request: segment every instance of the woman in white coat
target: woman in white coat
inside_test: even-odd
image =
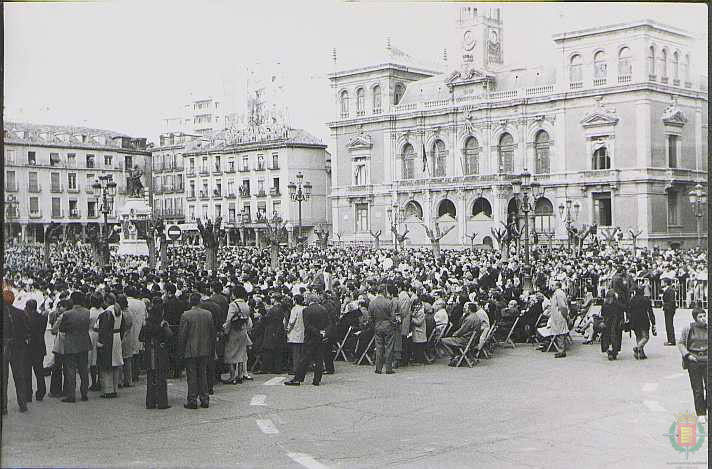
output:
[[[304,332],[303,311],[305,307],[303,297],[300,293],[294,296],[295,304],[292,308],[286,329],[287,335],[287,340],[292,366],[291,375],[295,375],[297,366],[300,361],[304,342]]]

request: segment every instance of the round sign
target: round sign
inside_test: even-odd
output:
[[[181,236],[182,232],[180,228],[176,225],[175,225],[168,227],[167,233],[169,237],[173,240],[178,240]]]

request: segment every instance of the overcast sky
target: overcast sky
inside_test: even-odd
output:
[[[308,0],[292,2],[234,1],[169,2],[144,0],[88,3],[23,4],[5,3],[5,119],[39,123],[83,125],[123,132],[155,141],[162,128],[161,119],[174,115],[191,91],[195,96],[218,95],[244,88],[244,66],[260,61],[268,63],[280,62],[286,76],[289,111],[293,126],[304,128],[329,143],[329,131],[324,122],[334,119],[333,99],[326,74],[334,70],[330,51],[336,47],[338,70],[377,61],[385,51],[386,37],[390,37],[393,45],[420,59],[435,62],[441,61],[443,48],[448,47],[451,65],[456,62],[457,53],[450,44],[457,9],[463,3],[345,2]],[[703,4],[509,3],[501,5],[504,24],[504,60],[509,64],[552,63],[555,59],[552,33],[648,18],[687,30],[698,39],[691,58],[697,74],[707,74],[707,9]]]

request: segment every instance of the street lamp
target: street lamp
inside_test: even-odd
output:
[[[566,226],[567,234],[567,241],[569,250],[571,246],[571,240],[570,231],[573,224],[578,217],[580,210],[580,205],[577,200],[574,204],[571,200],[567,199],[566,201],[561,203],[558,208],[559,208],[560,217],[562,218]],[[573,205],[573,212],[572,209],[572,203]]]
[[[512,181],[512,188],[515,200],[517,204],[517,209],[524,213],[525,235],[525,283],[528,279],[529,257],[529,212],[531,212],[536,202],[543,194],[543,189],[539,183],[535,182],[530,182],[532,176],[525,168],[519,179]]]
[[[298,221],[297,244],[301,243],[302,215],[302,202],[309,200],[311,196],[312,185],[308,181],[303,183],[303,175],[300,171],[297,175],[297,183],[291,182],[288,185],[289,194],[292,201],[298,202]]]
[[[692,206],[694,215],[697,221],[697,244],[698,248],[701,247],[701,224],[704,213],[703,208],[707,201],[707,196],[703,189],[702,185],[698,183],[695,187],[689,194],[689,199]]]
[[[18,216],[18,210],[19,202],[15,196],[11,194],[7,198],[5,202],[6,210],[6,214],[8,221],[7,225],[8,229],[6,239],[10,239],[13,238],[13,229],[11,224]]]
[[[99,178],[92,184],[92,188],[97,191],[100,191],[101,211],[104,216],[103,243],[103,258],[105,266],[108,266],[110,261],[109,250],[108,213],[111,213],[111,208],[113,205],[117,184],[114,182],[111,174],[108,174],[97,177]]]
[[[394,202],[391,207],[387,208],[387,214],[391,227],[391,231],[394,237],[394,243],[397,251],[398,249],[398,241],[396,238],[398,235],[398,227],[403,221],[406,218],[405,209],[401,207],[395,202]]]

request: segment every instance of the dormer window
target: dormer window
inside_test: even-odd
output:
[[[340,98],[341,114],[342,119],[343,118],[348,117],[349,111],[349,99],[348,92],[346,90],[342,91]]]
[[[398,105],[400,102],[405,92],[405,87],[401,84],[400,83],[395,86],[394,99],[394,105]]]

